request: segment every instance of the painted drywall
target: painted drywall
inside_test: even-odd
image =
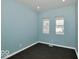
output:
[[[76,34],[75,32],[76,36],[75,34],[76,38],[76,48],[78,52],[78,0],[75,5],[75,24]]]
[[[36,13],[27,6],[25,5],[23,5],[19,3],[15,0],[2,0],[2,16],[1,23],[2,21],[1,25],[2,27],[1,31],[2,29],[1,33],[2,31],[1,36],[1,43],[2,41],[1,46],[2,46],[1,49],[6,51],[7,50],[11,51],[10,52],[10,54],[21,49],[22,48],[23,48],[37,41],[37,13]]]
[[[2,46],[1,44],[2,48],[2,50],[9,50],[10,52],[10,54],[21,49],[22,48],[23,48],[35,42],[40,41],[51,43],[61,45],[73,47],[77,49],[77,31],[76,27],[77,29],[76,24],[77,26],[76,21],[77,23],[76,15],[74,15],[78,12],[76,12],[77,8],[76,10],[77,6],[75,5],[73,5],[65,7],[52,10],[46,11],[41,13],[37,12],[35,12],[30,8],[26,5],[23,5],[19,3],[15,0],[2,0],[2,18],[1,20],[2,24],[1,22],[2,29],[1,38],[2,36],[1,40],[2,44],[1,42]],[[65,34],[63,35],[56,35],[55,32],[55,16],[63,16],[65,20]],[[42,31],[42,18],[45,18],[43,17],[48,17],[50,21],[50,34],[43,34]]]
[[[40,18],[39,21],[39,40],[41,41],[50,43],[60,45],[72,47],[77,48],[76,43],[77,43],[76,39],[77,41],[76,34],[77,34],[76,31],[75,27],[76,25],[75,26],[76,22],[74,21],[78,19],[75,19],[75,4],[72,5],[63,7],[64,8],[53,9],[55,10],[50,10],[40,13],[39,18]],[[64,24],[65,22],[64,27],[65,31],[64,29],[64,35],[56,35],[55,28],[56,19],[54,18],[57,16],[63,16],[64,18]],[[50,21],[50,34],[45,34],[42,32],[43,28],[42,26],[43,18],[44,18],[47,17]]]

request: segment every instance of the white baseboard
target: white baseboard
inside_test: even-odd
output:
[[[39,41],[39,43],[47,44],[48,45],[52,45],[62,47],[71,49],[75,49],[76,48],[72,47],[61,45],[57,44],[53,44],[46,42]]]
[[[67,46],[56,44],[52,44],[47,42],[39,41],[39,43],[46,44],[51,46],[52,45],[65,48],[72,49],[74,49],[77,56],[78,58],[78,53],[76,49],[77,48]]]
[[[40,42],[36,42],[28,46],[17,51],[11,54],[6,56],[6,57],[0,59],[6,59],[22,51],[38,43]]]
[[[52,44],[47,42],[38,41],[28,46],[17,51],[1,59],[6,59],[22,51],[38,43],[40,43],[48,45],[52,45],[62,47],[70,49],[74,49],[76,53],[76,54],[78,58],[78,53],[76,49],[73,47],[65,46],[56,44]]]
[[[77,56],[78,58],[78,52],[75,47],[74,51],[75,50]]]

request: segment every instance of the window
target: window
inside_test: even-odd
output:
[[[56,34],[61,35],[61,34],[64,35],[64,18],[60,16],[56,17]]]
[[[49,34],[49,19],[45,18],[44,20],[43,18],[43,33],[45,34]]]

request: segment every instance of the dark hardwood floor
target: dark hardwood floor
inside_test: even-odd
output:
[[[55,46],[51,47],[48,47],[50,46],[43,44],[39,43],[35,45],[17,54],[7,59],[78,59],[74,50],[60,47]]]

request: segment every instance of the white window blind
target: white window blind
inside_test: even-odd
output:
[[[45,34],[49,34],[49,19],[43,19],[43,33]]]
[[[63,36],[64,32],[64,18],[59,16],[57,17],[56,18],[56,34],[61,35],[62,34]]]

